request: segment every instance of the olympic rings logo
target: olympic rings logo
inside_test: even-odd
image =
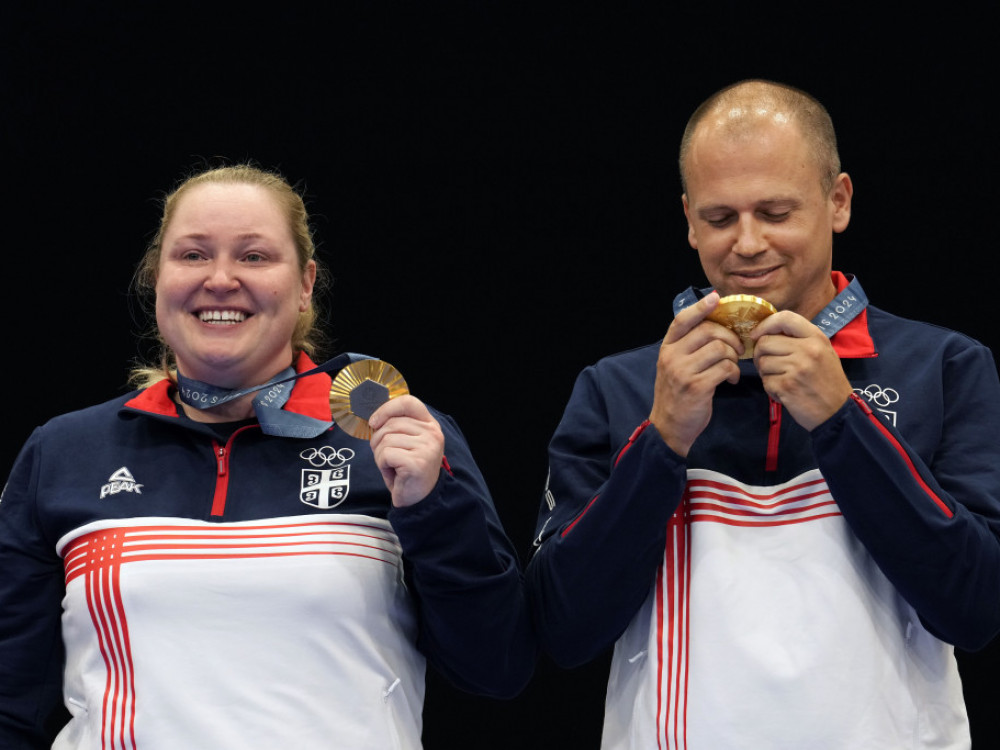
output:
[[[870,402],[881,408],[885,408],[899,401],[899,393],[895,389],[889,388],[883,388],[876,384],[872,384],[863,389],[854,389],[855,393],[864,397]]]
[[[312,466],[317,468],[322,466],[337,467],[351,460],[356,452],[349,448],[345,448],[337,449],[331,446],[322,446],[319,448],[307,448],[300,453],[300,457],[306,461]]]

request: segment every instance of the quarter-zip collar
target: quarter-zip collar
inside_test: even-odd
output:
[[[830,338],[836,352],[842,358],[864,358],[877,357],[878,353],[868,327],[867,314],[868,300],[858,280],[852,275],[833,270],[832,280],[836,288],[836,297],[811,322],[821,328]],[[675,297],[673,304],[674,314],[696,302],[712,291],[712,287],[701,288],[690,287]]]
[[[332,379],[326,372],[319,372],[295,381],[290,395],[283,407],[284,410],[326,422],[332,421],[329,396]],[[161,417],[179,419],[178,406],[174,398],[176,386],[172,381],[165,379],[142,391],[124,404],[123,411],[137,411]],[[305,353],[300,353],[295,364],[295,369],[298,374],[317,367]]]

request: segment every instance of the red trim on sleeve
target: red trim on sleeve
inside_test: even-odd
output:
[[[620,451],[617,457],[616,457],[614,465],[617,466],[621,459],[632,446],[639,436],[651,423],[649,419],[646,419],[636,428],[630,436],[625,445]]]
[[[862,409],[874,425],[899,454],[904,461],[911,474],[922,489],[948,518],[953,518],[953,512],[947,505],[926,483],[920,475],[907,452],[883,422],[864,401],[856,394],[851,393],[851,397]]]
[[[601,495],[595,495],[588,503],[578,516],[572,521],[560,535],[562,537],[566,537],[575,526],[579,522]]]
[[[646,419],[637,427],[619,453],[615,460],[615,466],[632,446],[638,437],[651,423],[649,419]],[[563,531],[560,536],[565,537],[583,517],[601,495],[597,494],[591,499],[580,513]]]

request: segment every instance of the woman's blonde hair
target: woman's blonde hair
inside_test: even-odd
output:
[[[136,387],[146,387],[165,378],[175,379],[176,366],[174,354],[161,336],[155,323],[155,293],[164,236],[181,199],[195,187],[205,184],[243,184],[256,186],[269,190],[284,213],[296,248],[299,268],[304,273],[309,261],[315,261],[316,250],[307,212],[302,196],[278,173],[247,163],[210,168],[187,177],[163,199],[159,226],[140,261],[134,279],[135,289],[153,321],[152,336],[156,339],[159,349],[156,364],[139,364],[131,370],[129,382]],[[293,351],[315,356],[323,341],[323,336],[317,324],[319,318],[315,292],[308,308],[299,315],[291,340]],[[315,290],[319,291],[326,276],[318,263]]]

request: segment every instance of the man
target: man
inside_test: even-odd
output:
[[[812,96],[785,85],[757,80],[737,83],[713,95],[692,115],[682,141],[680,161],[689,244],[697,250],[711,289],[685,291],[675,301],[675,317],[662,342],[606,358],[582,372],[550,446],[550,474],[539,518],[537,549],[526,571],[543,643],[556,662],[570,668],[615,645],[606,701],[603,748],[765,748],[969,748],[970,735],[953,648],[980,649],[1000,630],[1000,443],[991,432],[1000,421],[1000,385],[991,351],[961,334],[895,317],[868,304],[858,280],[832,270],[833,235],[849,225],[853,184],[840,165],[830,116]],[[742,336],[710,318],[722,294],[762,298],[778,309]]]

